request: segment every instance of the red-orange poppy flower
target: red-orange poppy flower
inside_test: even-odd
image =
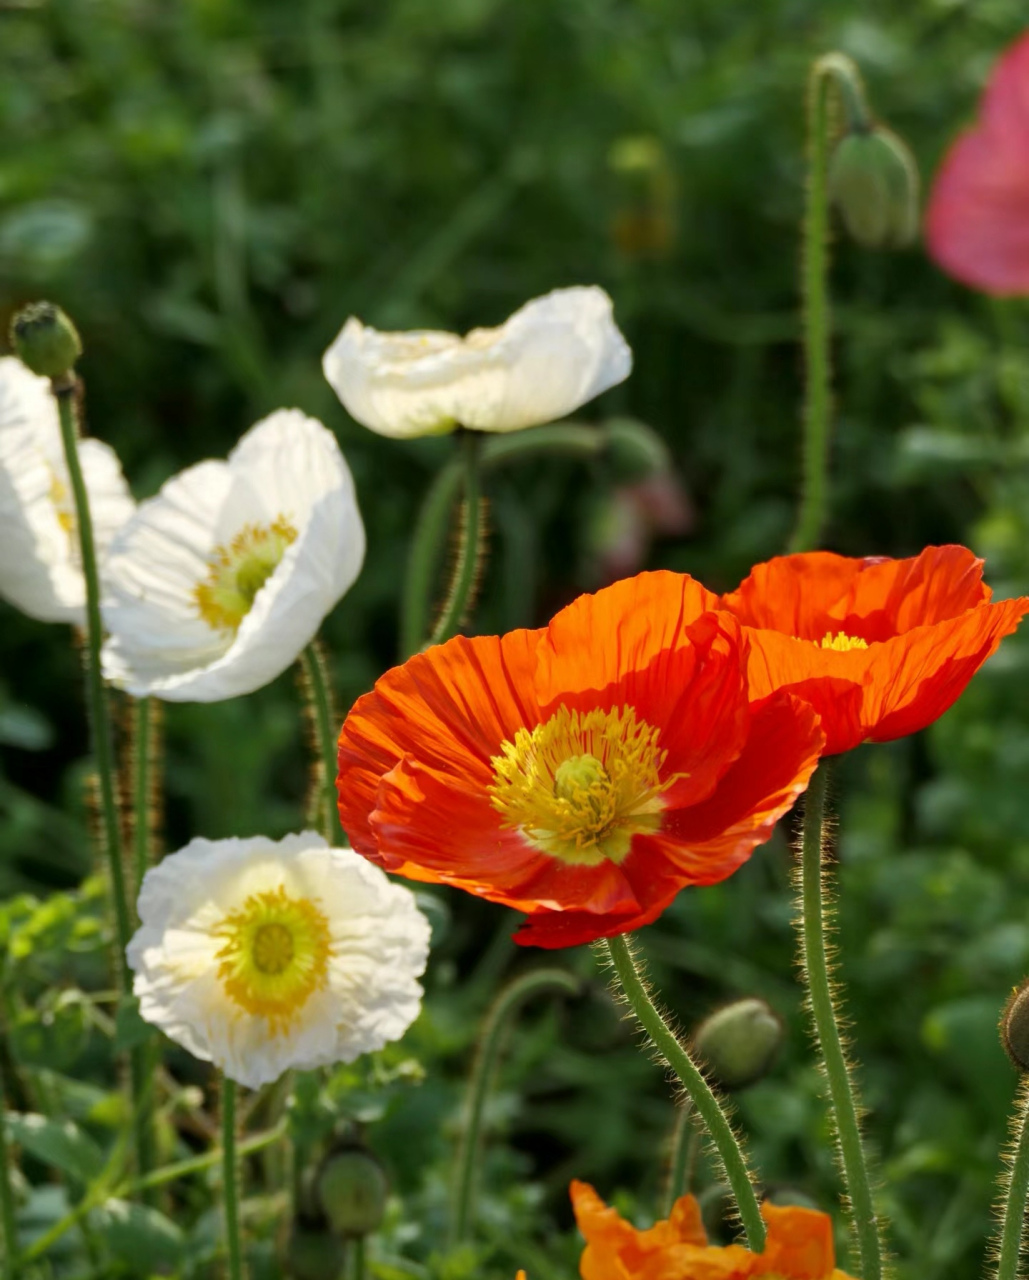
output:
[[[947,272],[969,285],[997,295],[1029,295],[1029,55],[1029,33],[1015,42],[997,62],[983,98],[978,123],[959,137],[946,156],[934,184],[925,218],[929,253]]]
[[[578,1226],[587,1243],[580,1264],[581,1280],[750,1280],[759,1276],[777,1280],[851,1280],[835,1267],[831,1218],[821,1212],[793,1206],[779,1207],[765,1203],[761,1210],[767,1229],[765,1247],[759,1255],[739,1245],[720,1247],[708,1245],[697,1201],[690,1195],[680,1198],[668,1218],[645,1230],[636,1229],[605,1203],[589,1184],[573,1181],[570,1190]]]
[[[547,947],[567,946],[624,932],[653,921],[684,886],[711,884],[729,876],[771,832],[776,821],[808,783],[824,740],[812,710],[784,693],[752,700],[746,681],[746,646],[735,618],[707,611],[717,599],[689,577],[651,572],[580,598],[539,631],[515,631],[502,637],[456,638],[389,671],[353,708],[340,734],[338,790],[341,819],[355,849],[388,870],[416,880],[450,884],[529,914],[517,941]]]
[[[783,688],[809,701],[821,717],[827,741],[826,755],[845,751],[866,740],[886,741],[918,731],[939,717],[958,698],[973,675],[1029,610],[1027,597],[991,603],[991,589],[982,582],[983,562],[962,546],[929,547],[916,557],[900,560],[881,558],[852,559],[825,552],[784,556],[757,566],[737,590],[721,598],[721,606],[742,621],[750,642],[749,678],[755,698]]]

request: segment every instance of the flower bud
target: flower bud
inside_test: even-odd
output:
[[[1001,1016],[999,1031],[1002,1045],[1009,1058],[1018,1071],[1023,1072],[1029,1071],[1029,978],[1019,986],[1014,988]]]
[[[698,1027],[693,1038],[694,1046],[705,1061],[714,1079],[726,1090],[740,1090],[758,1081],[766,1074],[782,1040],[783,1031],[781,1021],[766,1002],[757,998],[743,998],[715,1011]]]
[[[49,302],[41,301],[27,306],[15,315],[11,327],[11,343],[20,359],[35,374],[55,379],[70,373],[82,352],[82,345],[78,332],[69,317],[60,308]]]
[[[321,1206],[333,1229],[346,1238],[362,1237],[376,1230],[383,1219],[388,1192],[388,1183],[381,1164],[367,1149],[354,1145],[343,1145],[326,1155],[317,1177],[317,1195]]]
[[[917,233],[919,213],[918,174],[914,159],[908,147],[899,137],[883,126],[875,125],[868,129],[850,132],[837,144],[830,161],[828,178],[830,198],[838,209],[847,231],[855,241],[868,248],[896,248],[910,243]]]
[[[295,1280],[339,1280],[343,1273],[346,1251],[344,1242],[330,1231],[325,1221],[301,1218],[294,1222],[287,1246],[287,1273]]]

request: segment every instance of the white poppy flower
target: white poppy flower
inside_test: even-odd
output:
[[[0,595],[28,615],[40,621],[85,624],[85,589],[73,495],[63,450],[57,407],[47,379],[33,374],[14,356],[0,358]],[[87,437],[78,443],[78,453],[87,490],[98,557],[102,558],[114,535],[135,509],[116,454],[106,443]]]
[[[103,613],[110,635],[103,651],[104,675],[136,696],[152,695],[171,701],[215,701],[254,691],[284,671],[314,637],[322,621],[355,580],[363,563],[365,539],[351,474],[333,435],[319,422],[295,410],[279,410],[250,429],[224,461],[203,461],[169,480],[155,497],[144,502],[113,543],[105,567]]]
[[[318,834],[306,832],[275,841],[266,838],[195,840],[145,873],[138,904],[141,926],[126,949],[142,1016],[198,1058],[215,1064],[235,1081],[252,1089],[275,1080],[289,1068],[308,1069],[352,1060],[401,1037],[418,1015],[423,990],[417,980],[426,965],[430,928],[409,890],[390,881],[383,871],[348,849],[330,848]]]
[[[628,377],[632,364],[632,353],[614,321],[611,298],[599,286],[561,288],[527,303],[498,328],[473,330],[464,337],[439,331],[379,332],[351,316],[322,359],[325,376],[352,417],[375,432],[395,438],[444,433],[458,426],[489,432],[507,432],[554,421]]]

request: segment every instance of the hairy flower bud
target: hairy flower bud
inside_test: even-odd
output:
[[[999,1027],[1002,1046],[1013,1064],[1019,1072],[1029,1071],[1029,979],[1025,979],[1021,985],[1013,989],[1002,1013]]]
[[[366,1148],[356,1145],[342,1145],[327,1155],[319,1171],[316,1184],[318,1200],[333,1229],[345,1238],[363,1237],[376,1230],[383,1218],[388,1192],[388,1183],[381,1164]]]
[[[828,180],[830,198],[838,209],[847,231],[855,241],[868,248],[897,248],[910,243],[917,233],[919,212],[917,167],[909,148],[896,134],[879,124],[867,129],[850,132],[837,144],[830,161]]]
[[[63,310],[49,302],[41,301],[27,306],[15,315],[11,327],[11,342],[16,352],[27,368],[37,375],[57,379],[69,373],[82,353],[82,343],[75,326]]]
[[[738,1000],[715,1011],[697,1029],[693,1038],[694,1046],[703,1058],[716,1081],[726,1090],[739,1090],[753,1084],[767,1073],[781,1042],[783,1033],[781,1021],[765,1001],[754,997]]]

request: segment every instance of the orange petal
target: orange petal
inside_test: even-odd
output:
[[[756,1274],[781,1277],[785,1280],[827,1280],[832,1275],[835,1263],[832,1224],[829,1216],[817,1211],[796,1206],[775,1206],[765,1202],[760,1209],[767,1226],[766,1242]]]

